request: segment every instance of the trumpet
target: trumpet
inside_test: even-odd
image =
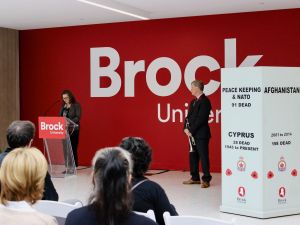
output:
[[[191,137],[189,138],[191,142],[191,143],[194,147],[196,145],[195,140],[193,136],[189,136]]]
[[[188,136],[189,143],[190,147],[190,152],[191,152],[195,151],[193,150],[193,146],[195,146],[196,145],[195,140],[193,136]],[[186,119],[186,128],[189,129],[190,129],[189,122],[187,118]]]

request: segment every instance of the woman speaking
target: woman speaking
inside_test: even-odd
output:
[[[60,116],[66,117],[72,121],[76,124],[77,124],[74,128],[73,132],[70,135],[70,139],[72,147],[74,158],[75,164],[77,168],[78,164],[78,157],[77,150],[79,138],[79,128],[81,113],[81,107],[79,103],[76,100],[74,96],[70,90],[64,90],[61,95],[62,97],[62,105],[60,111]]]

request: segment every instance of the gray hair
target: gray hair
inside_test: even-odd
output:
[[[191,82],[191,85],[196,86],[194,87],[198,87],[202,92],[204,89],[204,85],[203,81],[199,80],[195,80]]]
[[[6,133],[7,141],[9,147],[14,148],[23,147],[27,146],[34,137],[35,133],[35,125],[30,121],[24,121],[19,120],[12,122],[9,126],[7,130],[7,135]]]
[[[127,161],[129,165],[129,171],[128,171],[131,175],[132,171],[133,165],[131,157],[131,154],[122,148],[120,147],[106,147],[108,148],[104,148],[97,151],[93,158],[92,163],[93,169],[95,169],[95,165],[97,160],[100,159],[105,159],[109,157],[115,157],[111,155],[114,150],[115,152],[119,152],[120,157],[121,157]]]

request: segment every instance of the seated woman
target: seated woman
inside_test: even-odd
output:
[[[164,225],[163,212],[168,211],[172,215],[178,215],[174,206],[170,203],[168,198],[165,192],[162,187],[158,184],[154,182],[149,180],[144,176],[148,168],[152,158],[152,151],[148,144],[146,143],[144,139],[136,137],[127,137],[122,140],[120,147],[121,147],[131,153],[134,164],[133,169],[132,189],[134,200],[133,209],[134,211],[147,212],[147,210],[151,209],[154,211],[157,223],[160,225]]]
[[[66,221],[66,225],[155,225],[156,223],[150,219],[136,214],[131,211],[131,204],[130,185],[132,166],[131,158],[129,153],[120,148],[116,147],[114,148],[106,148],[98,151],[94,157],[92,162],[93,166],[93,179],[94,189],[89,200],[89,205],[75,210],[68,214]]]
[[[44,182],[48,167],[46,159],[38,149],[34,148],[18,148],[8,154],[3,161],[0,170],[0,181],[1,185],[0,198],[0,225],[15,225],[19,224],[26,225],[57,225],[56,218],[38,212],[31,207],[36,201],[42,199],[44,188]]]

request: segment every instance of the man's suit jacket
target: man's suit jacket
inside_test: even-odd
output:
[[[211,109],[211,105],[210,100],[204,95],[206,94],[202,94],[199,98],[200,99],[195,99],[191,101],[189,108],[188,114],[185,121],[184,125],[184,129],[187,128],[191,133],[194,138],[201,139],[209,139],[211,136],[210,129],[208,123],[209,116]],[[187,125],[187,120],[189,123],[189,128]]]

